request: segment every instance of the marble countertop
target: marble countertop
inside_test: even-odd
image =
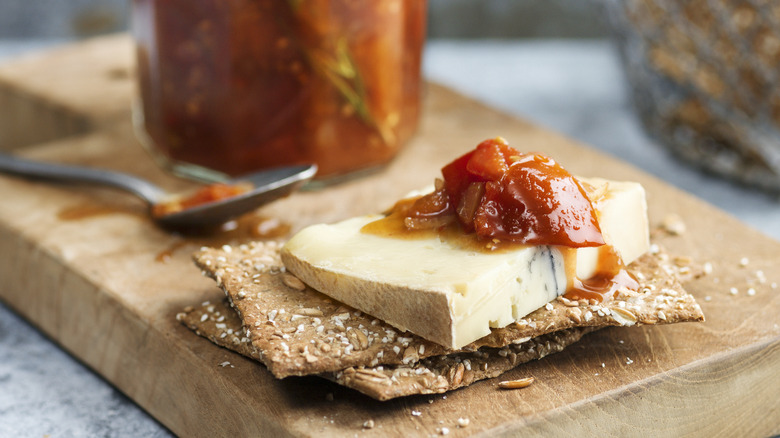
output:
[[[428,43],[424,71],[427,77],[494,106],[562,133],[640,167],[646,171],[727,211],[775,239],[780,239],[780,205],[776,198],[700,172],[676,160],[665,150],[645,135],[631,109],[626,86],[615,51],[608,41],[540,40],[516,41],[466,41],[441,40]],[[0,436],[60,437],[101,436],[135,436],[164,437],[172,434],[110,384],[65,352],[5,306],[0,303]],[[0,40],[0,62],[15,55],[51,46],[53,41],[18,41]]]

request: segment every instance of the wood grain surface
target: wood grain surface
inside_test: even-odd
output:
[[[134,88],[132,78],[132,63],[133,45],[131,39],[122,34],[96,38],[79,44],[68,44],[52,50],[29,54],[13,61],[0,63],[0,150],[9,150],[42,142],[85,133],[121,119],[129,119],[131,98]]]
[[[96,187],[50,185],[0,176],[0,298],[62,346],[114,384],[175,433],[186,436],[431,436],[448,427],[450,436],[502,436],[598,435],[621,436],[765,436],[780,433],[780,288],[780,244],[747,227],[730,216],[631,167],[563,137],[501,113],[434,84],[426,86],[424,120],[416,139],[382,172],[322,190],[298,193],[259,210],[258,214],[283,220],[295,230],[314,222],[327,222],[386,208],[401,194],[430,183],[442,165],[486,138],[501,135],[519,149],[550,154],[576,174],[639,181],[647,188],[651,223],[658,226],[670,213],[680,215],[688,230],[677,237],[659,231],[653,237],[673,254],[690,256],[697,267],[710,262],[713,272],[685,285],[700,300],[707,322],[663,327],[610,328],[594,333],[565,351],[506,373],[505,379],[535,377],[535,383],[521,390],[499,390],[496,378],[444,395],[411,397],[381,403],[315,377],[275,380],[263,366],[220,348],[188,331],[175,320],[175,314],[188,305],[221,298],[222,294],[211,281],[199,275],[189,255],[202,245],[219,245],[242,237],[187,238],[158,230],[146,217],[144,205],[130,196]],[[159,170],[138,145],[128,121],[118,121],[88,135],[24,147],[16,152],[35,159],[83,164],[132,172],[176,190],[192,186]],[[103,63],[131,68],[128,53],[107,46],[126,44],[126,39],[101,40]],[[98,94],[108,107],[127,100],[129,91],[105,89]],[[98,120],[100,110],[80,110],[88,120]],[[468,427],[458,427],[458,418],[468,418]],[[375,421],[372,429],[362,428],[367,419]]]

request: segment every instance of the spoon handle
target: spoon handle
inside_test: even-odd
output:
[[[124,173],[76,166],[34,161],[21,158],[0,152],[0,172],[20,176],[61,182],[84,183],[95,183],[127,191],[137,196],[152,205],[162,200],[166,193],[158,187],[146,181]]]

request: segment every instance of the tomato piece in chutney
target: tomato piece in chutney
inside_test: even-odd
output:
[[[524,244],[543,245],[559,245],[571,247],[588,247],[599,246],[605,243],[599,227],[595,211],[584,190],[572,175],[552,159],[541,154],[523,154],[511,147],[501,137],[481,142],[475,150],[460,157],[441,169],[444,180],[438,189],[414,203],[421,206],[429,203],[423,201],[428,197],[440,200],[445,195],[449,198],[446,208],[436,212],[440,216],[456,216],[460,224],[466,232],[474,232],[480,239],[506,241]],[[413,207],[405,213],[409,217],[431,217],[431,211],[418,211]]]

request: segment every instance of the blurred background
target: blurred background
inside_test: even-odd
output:
[[[614,155],[727,210],[735,211],[747,222],[763,229],[769,219],[775,226],[767,232],[780,239],[780,214],[773,203],[763,207],[767,195],[745,187],[772,185],[775,193],[780,193],[780,146],[771,154],[774,170],[766,173],[761,165],[748,169],[729,151],[703,149],[688,151],[678,146],[671,149],[702,167],[726,167],[721,173],[736,174],[751,185],[734,185],[729,178],[714,178],[670,157],[669,149],[660,145],[675,141],[669,136],[647,135],[633,105],[637,96],[630,86],[640,80],[656,85],[656,96],[640,95],[650,101],[662,99],[671,94],[664,79],[641,77],[644,59],[634,58],[634,75],[628,80],[618,51],[607,18],[607,4],[613,11],[624,6],[674,4],[677,9],[698,7],[699,16],[713,18],[705,13],[712,2],[693,0],[671,2],[658,0],[636,1],[598,0],[429,0],[429,37],[424,66],[427,77],[494,106],[555,130]],[[97,35],[124,31],[128,28],[130,0],[1,0],[0,5],[0,60],[38,48]],[[728,28],[734,23],[747,23],[757,29],[761,21],[749,13],[751,5],[770,4],[754,0],[736,0],[731,7],[739,21],[735,21],[727,14],[713,17],[722,20],[709,27],[740,31],[740,27]],[[695,20],[661,10],[673,20],[643,23],[677,31],[673,37],[678,39]],[[727,75],[717,68],[736,63],[714,58],[706,71],[696,71],[695,63],[688,75],[716,77]],[[642,52],[647,46],[626,44],[628,31],[623,30],[620,40],[627,52]],[[695,59],[700,53],[671,53],[676,63],[681,59]],[[704,162],[709,156],[723,157],[723,162]],[[649,16],[652,10],[634,8],[640,15]],[[777,63],[773,66],[775,83],[779,83]],[[780,114],[780,94],[779,90],[775,95]],[[663,41],[670,48],[680,41]],[[761,93],[768,89],[765,84],[756,88]],[[726,83],[725,89],[737,88],[733,83]],[[780,38],[772,41],[780,48]]]
[[[429,0],[428,45],[425,55],[425,76],[493,105],[602,148],[619,150],[624,156],[627,151],[615,142],[603,142],[593,134],[600,131],[597,127],[608,120],[615,108],[623,112],[625,100],[620,87],[619,66],[607,38],[608,31],[598,0]],[[1,0],[0,5],[0,60],[34,50],[83,38],[124,31],[129,28],[131,0]],[[502,61],[501,71],[482,68],[485,63],[494,63],[495,58]],[[508,75],[514,76],[511,88],[506,86]],[[603,107],[605,111],[589,111],[596,106]],[[555,88],[556,96],[550,95],[550,87]],[[482,79],[478,85],[474,80],[475,76]]]
[[[592,3],[587,1],[566,0],[430,0],[429,35],[433,38],[520,38],[539,37],[596,38],[605,36],[605,30]],[[0,4],[0,39],[24,39],[79,38],[120,31],[128,27],[129,0],[4,0]]]

